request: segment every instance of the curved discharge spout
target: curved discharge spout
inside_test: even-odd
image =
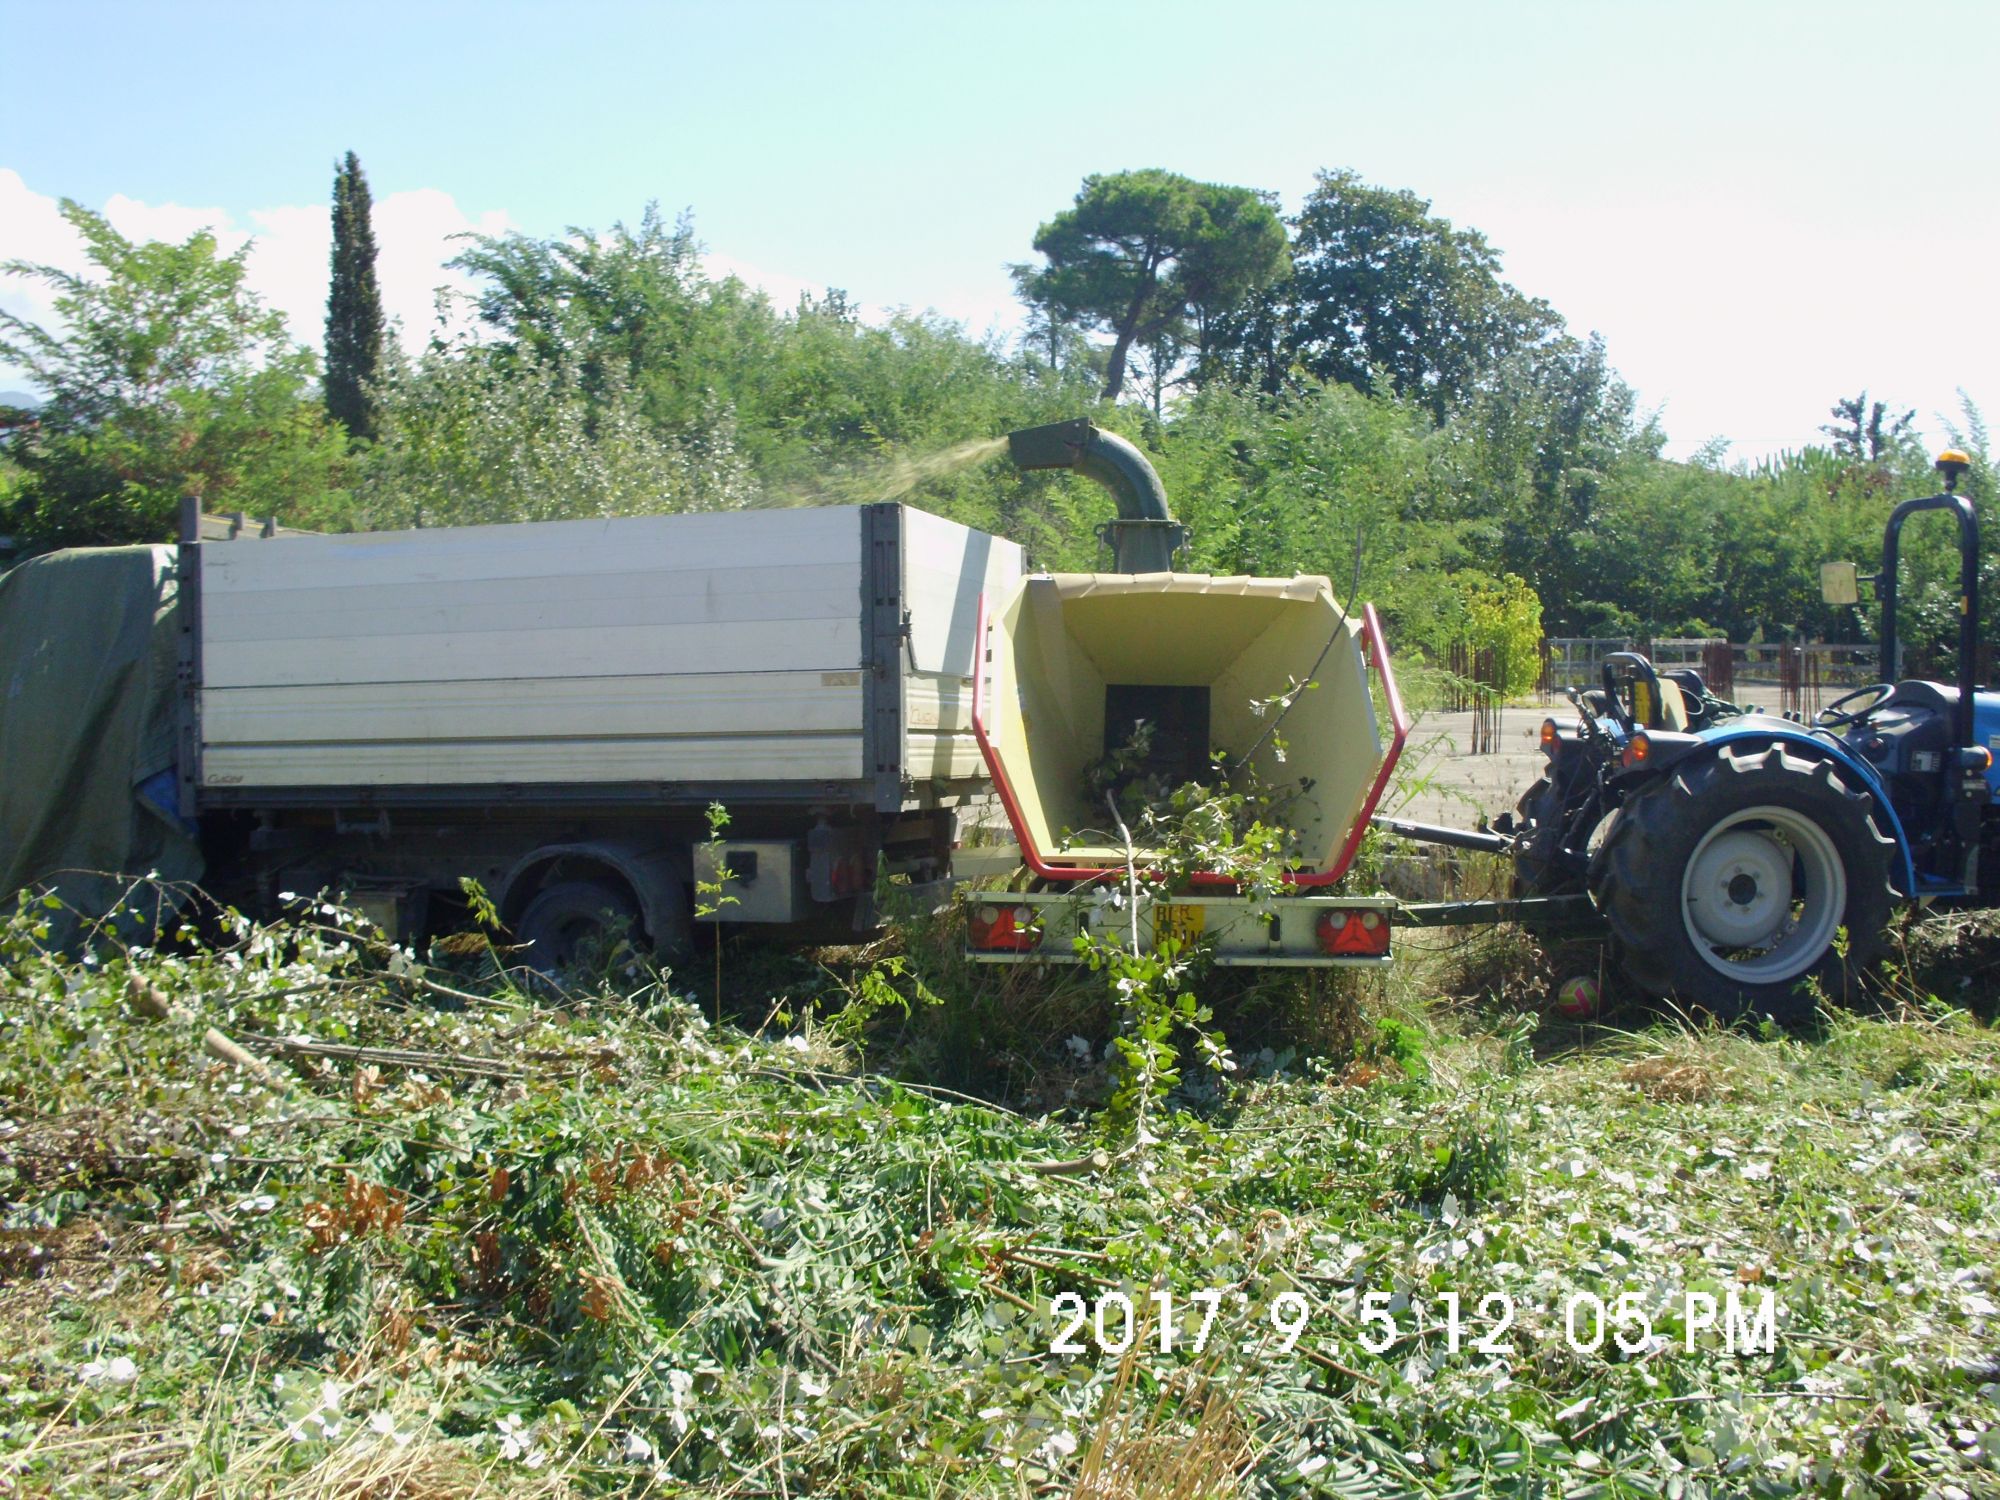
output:
[[[1117,504],[1119,517],[1099,532],[1113,549],[1113,571],[1124,574],[1171,572],[1173,555],[1185,543],[1186,529],[1172,519],[1162,482],[1144,455],[1129,441],[1082,418],[1017,431],[1008,435],[1009,456],[1021,470],[1073,469],[1108,489]]]

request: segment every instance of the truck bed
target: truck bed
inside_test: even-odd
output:
[[[368,789],[371,801],[504,786],[620,789],[694,798],[733,786],[792,787],[802,796],[847,791],[886,808],[929,784],[969,782],[983,775],[969,717],[978,599],[1020,576],[1018,546],[904,506],[878,505],[642,517],[309,537],[201,546],[196,566],[197,798],[206,804],[268,800],[271,793]]]

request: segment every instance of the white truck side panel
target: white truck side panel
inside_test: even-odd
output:
[[[851,780],[862,776],[861,512],[851,507],[632,518],[285,539],[202,549],[203,782],[216,787],[448,786],[488,784]]]
[[[777,735],[676,736],[642,740],[596,739],[581,735],[560,739],[429,740],[403,745],[239,745],[213,749],[204,765],[204,781],[211,786],[287,787],[504,785],[660,782],[727,782],[856,779],[862,772],[862,740],[858,731],[850,736]]]
[[[903,572],[904,606],[910,614],[910,640],[904,663],[905,774],[919,781],[983,778],[986,773],[971,727],[970,697],[979,646],[976,635],[981,594],[991,602],[1009,597],[1024,568],[1023,550],[1016,544],[913,509],[904,511]]]

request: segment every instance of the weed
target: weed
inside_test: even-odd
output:
[[[1984,1493],[1995,1462],[1990,1380],[2000,1042],[1964,1014],[1835,1015],[1812,1037],[1656,1026],[1522,1067],[1532,1036],[1515,1013],[1489,1032],[1475,1010],[1424,1007],[1429,975],[1395,981],[1388,1014],[1324,1063],[1260,1070],[1199,1127],[1158,1099],[1144,1156],[1112,1157],[1098,1134],[882,1080],[800,1071],[796,1049],[723,1028],[653,981],[631,996],[565,996],[561,1012],[488,976],[448,983],[327,902],[270,927],[223,915],[214,946],[146,947],[112,935],[83,957],[49,951],[50,910],[28,902],[0,925],[0,1462],[22,1490],[57,1495],[1144,1494],[1679,1493]],[[1032,986],[1016,971],[963,970],[989,990],[960,991],[949,915],[898,931],[898,947],[827,958],[836,1018],[853,983],[857,1043],[935,1057],[1092,1033],[1093,1053],[1112,1025],[1102,975]],[[1747,1360],[1688,1330],[1684,1297],[1770,1288],[1780,1309],[1775,1350]],[[1566,1344],[1562,1307],[1581,1294],[1645,1308],[1656,1338],[1639,1356]],[[1070,1293],[1117,1333],[1115,1292],[1141,1315],[1129,1344],[1058,1355],[1052,1301]],[[213,1027],[284,1075],[281,1089],[203,1049]],[[1365,1297],[1392,1308],[1396,1339],[1378,1354],[1362,1343]],[[1278,1338],[1279,1293],[1306,1319],[1295,1348]],[[1469,1325],[1454,1347],[1437,1311],[1455,1290]],[[1203,1349],[1193,1347],[1207,1295],[1219,1309]],[[1179,1320],[1163,1349],[1155,1290]],[[1508,1331],[1481,1305],[1511,1298]]]
[[[712,802],[704,812],[710,836],[705,845],[710,855],[708,877],[696,877],[694,915],[697,921],[718,919],[723,906],[738,904],[737,897],[726,893],[727,883],[736,877],[727,867],[722,853],[723,835],[731,820],[726,808],[721,802]],[[718,926],[715,932],[714,957],[714,1022],[719,1026],[722,1021],[723,987],[723,946],[721,930]]]
[[[1400,1160],[1391,1180],[1395,1189],[1418,1203],[1431,1206],[1442,1205],[1448,1197],[1464,1205],[1482,1205],[1506,1197],[1511,1186],[1511,1127],[1504,1116],[1479,1110],[1455,1118],[1437,1139],[1426,1138]]]
[[[1424,1079],[1429,1072],[1424,1060],[1425,1038],[1421,1029],[1390,1017],[1381,1017],[1376,1023],[1373,1036],[1356,1046],[1356,1059],[1361,1062],[1394,1067],[1405,1080],[1414,1082]]]

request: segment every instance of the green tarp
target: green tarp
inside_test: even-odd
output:
[[[177,644],[175,548],[143,546],[63,551],[27,562],[0,576],[0,899],[27,887],[54,888],[76,912],[94,919],[117,905],[136,877],[156,875],[164,882],[192,882],[203,873],[198,840],[177,815],[175,779]],[[157,895],[136,893],[138,906],[157,912]]]

